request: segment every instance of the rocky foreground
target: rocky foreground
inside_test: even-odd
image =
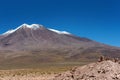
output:
[[[53,80],[120,80],[120,64],[118,62],[110,61],[112,60],[108,60],[106,61],[98,62],[89,64],[81,67],[76,67],[71,70],[64,73],[60,74],[56,76],[55,77]]]
[[[119,61],[115,60],[114,61],[110,60],[105,60],[101,59],[100,62],[93,63],[83,66],[79,67],[75,67],[69,71],[63,73],[57,74],[43,74],[43,75],[38,73],[38,72],[33,73],[32,71],[31,73],[31,71],[27,73],[28,72],[24,72],[24,74],[21,73],[14,70],[15,71],[9,70],[11,71],[0,71],[0,80],[120,80],[120,65]],[[13,73],[15,74],[12,74]]]

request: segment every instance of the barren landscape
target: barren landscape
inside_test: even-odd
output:
[[[5,70],[0,70],[0,80],[120,80],[120,62],[117,60],[111,61],[113,60],[101,60],[103,61],[95,62],[81,66],[72,66],[68,68],[69,67],[64,68],[66,67],[59,67],[59,68],[57,67],[55,71],[55,66],[52,70],[52,68],[46,69],[48,68],[40,69],[21,69]]]
[[[120,80],[120,0],[0,0],[0,80]]]
[[[118,64],[112,61],[106,61],[94,63],[97,61],[98,57],[102,56],[107,57],[107,56],[112,58],[117,57],[119,60],[120,52],[120,48],[100,43],[83,37],[79,37],[72,34],[64,31],[60,31],[52,29],[47,28],[42,25],[36,24],[27,25],[29,24],[24,24],[13,30],[5,32],[4,34],[0,35],[0,80],[115,80],[106,74],[102,74],[92,75],[95,74],[97,69],[99,71],[98,67],[99,68],[100,66],[100,71],[107,67],[109,66],[111,71],[112,70],[116,69],[112,66],[116,66],[117,70],[116,71],[120,69]],[[117,80],[119,80],[119,77],[113,77]],[[93,69],[88,67],[93,66]],[[114,72],[112,72],[108,73],[110,74]],[[117,73],[114,71],[115,72],[113,75]],[[77,66],[77,68],[74,67]],[[70,70],[72,69],[73,71]]]
[[[59,63],[61,64],[50,63],[52,64],[48,64],[44,65],[46,64],[39,66],[39,68],[33,68],[29,69],[31,68],[19,69],[14,69],[14,67],[11,68],[13,69],[7,68],[9,67],[3,68],[6,70],[0,70],[0,80],[53,80],[51,79],[55,78],[55,76],[59,74],[69,70],[73,68],[76,64],[76,66],[84,65],[84,63],[73,63],[75,64],[71,63],[65,63],[63,64]],[[19,66],[18,68],[20,68]]]

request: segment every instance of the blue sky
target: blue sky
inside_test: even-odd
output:
[[[120,48],[120,36],[119,38],[120,30],[120,0],[1,0],[0,3],[0,34],[10,29],[13,29],[20,25],[24,23],[32,24],[35,23],[45,25],[46,27],[53,28],[59,30],[64,30],[74,34],[78,36],[85,37],[95,40],[99,42],[115,46],[119,46]]]

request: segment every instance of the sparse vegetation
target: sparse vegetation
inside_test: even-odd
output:
[[[39,69],[33,70],[35,69],[24,69],[22,70],[4,70],[0,71],[0,80],[49,80],[53,78],[55,74],[50,74],[44,73],[39,71]]]
[[[63,62],[59,63],[42,63],[36,66],[36,67],[32,65],[31,67],[34,67],[32,68],[22,67],[25,69],[20,69],[20,67],[16,66],[17,67],[13,67],[12,65],[7,66],[9,65],[4,66],[4,70],[0,70],[0,80],[49,80],[53,78],[56,74],[64,72],[71,69],[72,67],[77,66],[83,65],[89,63],[87,62],[64,62],[64,63]],[[0,68],[3,69],[3,67]]]

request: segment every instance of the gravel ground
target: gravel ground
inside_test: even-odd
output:
[[[26,75],[22,76],[18,75],[12,76],[8,75],[10,76],[6,76],[0,77],[0,80],[52,80],[53,79],[55,75],[53,74],[49,75],[38,75],[40,76],[36,75]]]

